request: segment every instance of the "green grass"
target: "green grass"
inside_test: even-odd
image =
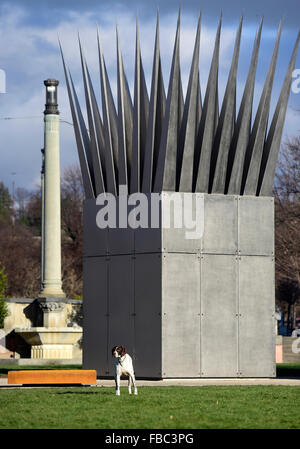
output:
[[[300,412],[299,391],[297,387],[285,386],[229,386],[182,387],[173,386],[169,387],[140,387],[138,396],[129,396],[126,387],[121,387],[121,396],[116,396],[113,387],[93,387],[22,389],[0,389],[0,429],[30,428],[55,429],[95,428],[112,429],[141,428],[158,429],[196,429],[200,428],[207,429],[227,428],[236,429],[258,428],[277,429],[275,428],[290,429],[300,427]]]
[[[277,377],[300,377],[300,363],[281,363],[276,365],[276,373]]]
[[[82,364],[78,365],[56,365],[40,366],[36,365],[32,366],[12,365],[0,365],[0,377],[6,377],[9,370],[23,370],[30,369],[28,370],[39,369],[48,369],[46,370],[53,369],[57,370],[60,369],[82,369]],[[300,364],[284,363],[280,363],[282,364],[277,364],[277,377],[300,377]]]

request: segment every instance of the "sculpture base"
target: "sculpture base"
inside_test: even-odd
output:
[[[85,369],[97,369],[99,376],[113,376],[113,364],[111,358],[111,348],[116,345],[125,346],[132,357],[137,377],[159,378],[236,377],[276,377],[275,352],[274,228],[274,202],[272,198],[203,194],[204,204],[204,235],[198,239],[185,239],[185,228],[131,229],[99,229],[96,225],[96,215],[99,209],[94,200],[86,200],[84,210],[84,289],[83,364]],[[161,214],[166,213],[164,198],[161,204]]]

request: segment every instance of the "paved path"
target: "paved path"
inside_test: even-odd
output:
[[[242,386],[255,385],[253,386],[262,385],[273,385],[300,386],[300,378],[253,378],[249,379],[245,378],[225,379],[218,379],[214,378],[210,379],[207,378],[203,379],[179,379],[157,380],[158,381],[150,380],[137,380],[137,386],[176,386]],[[97,387],[112,387],[115,385],[114,380],[110,379],[97,379]],[[23,388],[19,385],[7,385],[7,378],[0,377],[0,388]],[[121,386],[127,386],[128,382],[127,380],[121,380]],[[26,389],[30,387],[22,387]]]

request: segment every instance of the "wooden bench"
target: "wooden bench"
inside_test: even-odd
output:
[[[22,370],[24,371],[18,370],[14,371],[8,371],[8,384],[14,384],[23,385],[28,384],[32,385],[37,384],[96,384],[97,379],[97,375],[96,370]]]

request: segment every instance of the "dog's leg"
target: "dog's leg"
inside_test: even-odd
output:
[[[116,395],[120,395],[120,376],[117,374],[115,378],[116,386]]]
[[[136,385],[135,375],[133,374],[129,377],[131,377],[134,388],[134,394],[137,395],[138,393]]]
[[[131,389],[132,381],[130,374],[128,377],[128,389],[130,395],[132,393]]]

